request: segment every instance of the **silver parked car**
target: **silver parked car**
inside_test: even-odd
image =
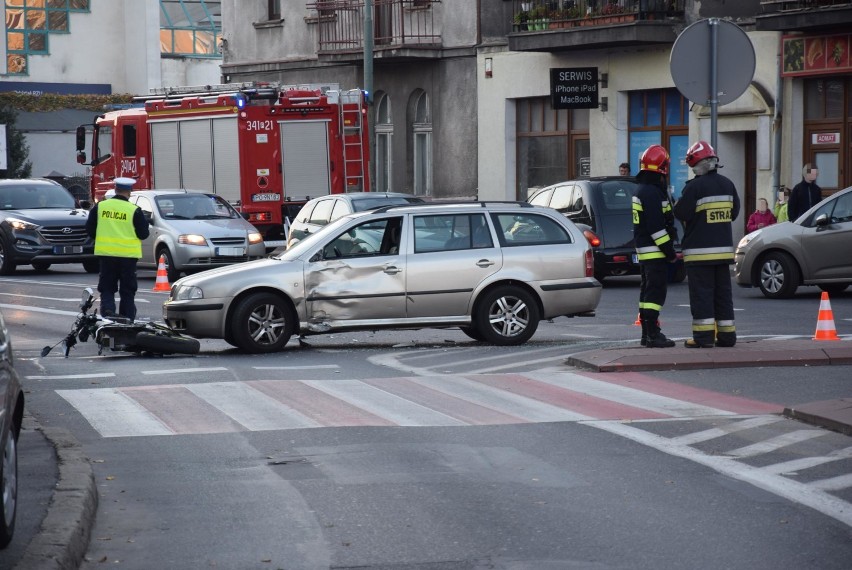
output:
[[[18,479],[17,464],[17,444],[22,424],[24,409],[24,396],[19,379],[15,371],[11,341],[3,316],[0,313],[0,453],[2,457],[0,461],[0,549],[5,548],[13,538],[17,508]]]
[[[339,218],[284,252],[265,259],[188,277],[175,283],[163,308],[164,320],[173,329],[199,338],[220,338],[251,353],[280,351],[294,333],[307,335],[347,330],[405,329],[458,327],[470,337],[501,346],[525,343],[534,333],[540,320],[561,316],[592,315],[601,297],[601,285],[595,278],[591,247],[578,228],[555,210],[518,203],[469,202],[458,204],[427,204],[388,207]]]
[[[852,186],[834,194],[811,208],[794,221],[768,226],[748,234],[741,239],[736,250],[736,283],[744,287],[758,287],[767,298],[788,298],[794,295],[800,285],[815,285],[832,294],[843,292],[852,282],[852,196]]]
[[[149,237],[143,241],[143,256],[137,265],[141,268],[157,268],[160,256],[164,254],[169,282],[176,282],[182,272],[195,272],[260,258],[266,254],[261,234],[235,210],[226,200],[214,194],[182,190],[147,190],[132,192],[130,200],[141,208],[151,224]]]

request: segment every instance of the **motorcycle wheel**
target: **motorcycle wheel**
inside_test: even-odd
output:
[[[192,355],[197,354],[200,350],[200,343],[197,339],[181,336],[166,336],[143,332],[136,334],[135,345],[143,350],[160,354],[187,354]]]

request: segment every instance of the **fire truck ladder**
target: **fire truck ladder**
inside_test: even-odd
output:
[[[346,91],[341,91],[339,108],[340,122],[343,133],[343,161],[345,192],[358,191],[368,191],[364,184],[365,180],[363,125],[364,100],[360,88]]]

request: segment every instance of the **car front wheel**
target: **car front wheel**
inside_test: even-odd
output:
[[[17,454],[16,437],[14,427],[11,425],[2,448],[2,463],[0,463],[0,548],[4,548],[11,542],[14,532],[16,515],[18,484],[17,471]]]
[[[535,333],[540,319],[538,306],[534,298],[523,289],[513,286],[501,286],[487,293],[477,305],[476,314],[474,315],[475,325],[485,341],[492,344],[506,346],[523,344]]]
[[[250,353],[266,353],[279,351],[286,345],[296,328],[296,319],[289,305],[280,297],[271,293],[253,293],[239,302],[234,311],[229,325],[230,331],[229,337],[235,342],[237,346]]]
[[[789,254],[782,252],[771,252],[761,259],[759,268],[758,283],[760,290],[766,297],[775,299],[792,297],[797,289],[800,281],[800,271],[795,261]]]

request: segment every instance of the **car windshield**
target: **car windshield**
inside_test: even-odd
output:
[[[19,185],[0,186],[0,209],[5,210],[36,209],[71,209],[75,207],[75,198],[63,187],[51,184],[28,184],[24,183]]]
[[[318,241],[323,240],[329,233],[337,231],[338,228],[346,224],[354,217],[360,217],[368,214],[362,212],[344,216],[322,227],[315,232],[307,235],[302,239],[286,250],[279,253],[270,255],[271,258],[278,259],[291,259],[302,256],[307,250],[312,249],[316,246]]]
[[[223,199],[215,195],[201,194],[170,194],[156,197],[157,208],[161,216],[166,219],[182,220],[227,219],[239,217],[238,213]]]
[[[352,203],[353,210],[357,212],[370,210],[385,206],[396,205],[405,205],[415,203],[423,203],[422,199],[410,197],[396,197],[378,196],[357,200],[353,200]]]

